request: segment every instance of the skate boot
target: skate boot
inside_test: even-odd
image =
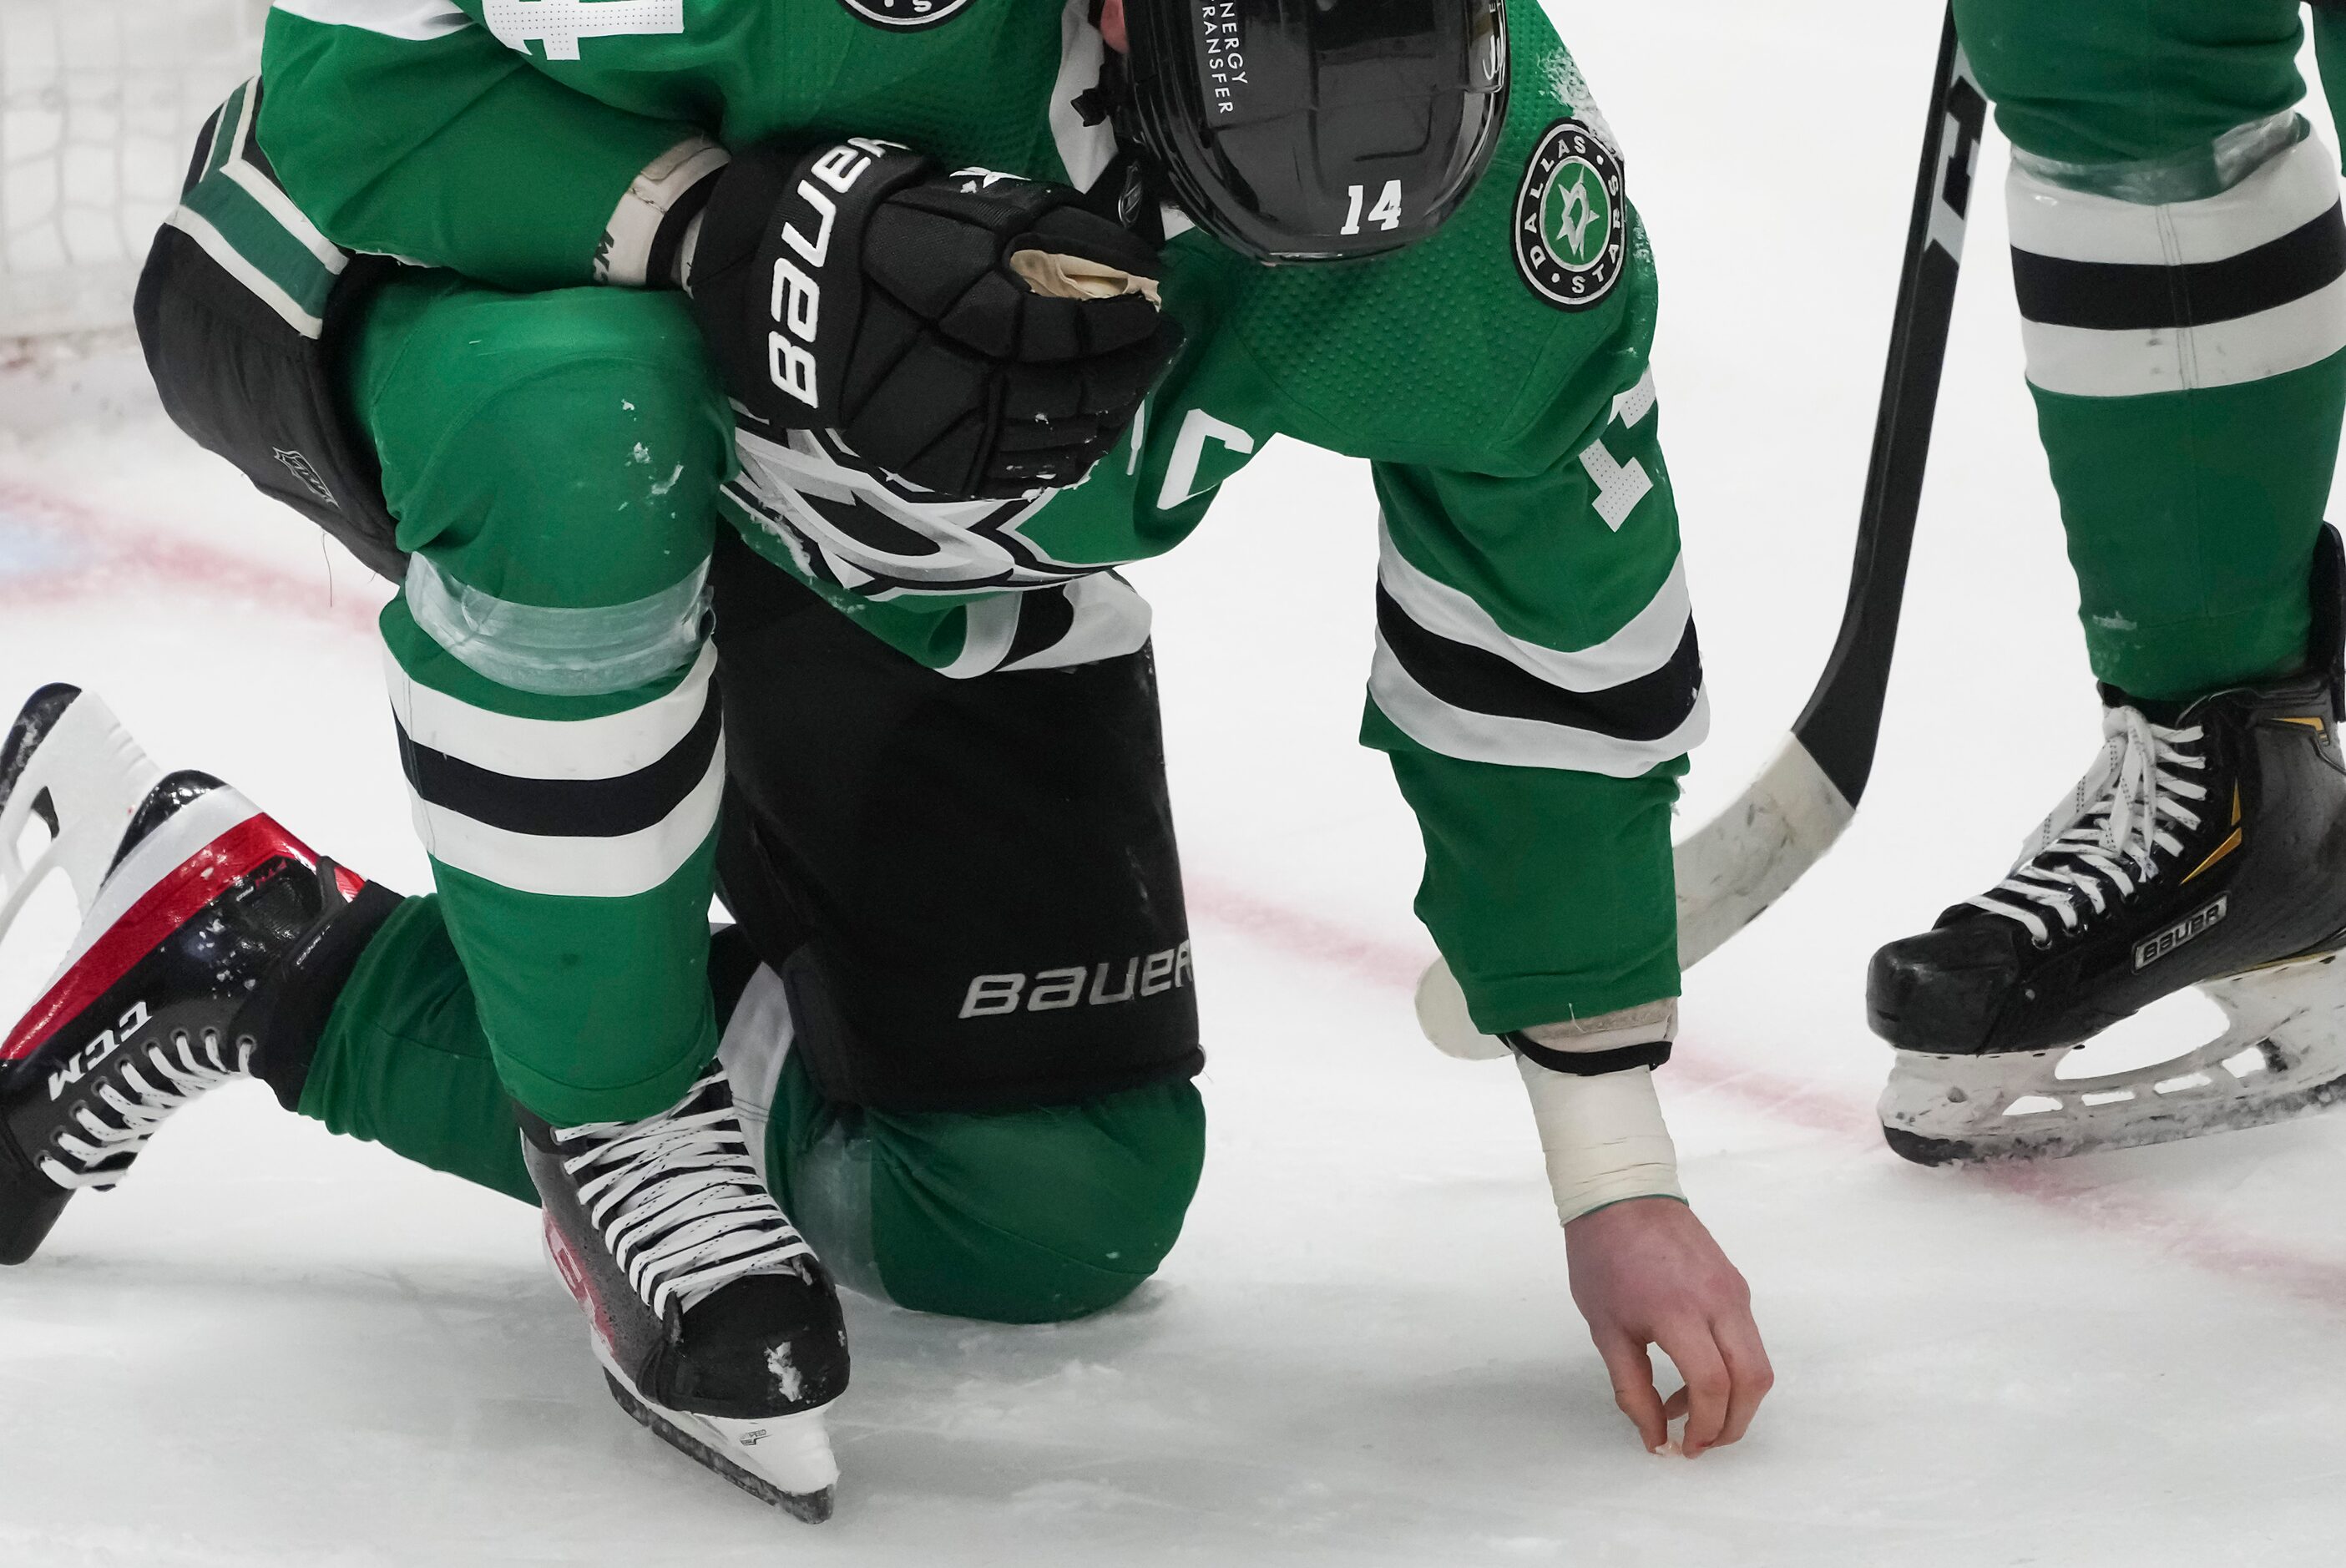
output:
[[[2346,1098],[2346,762],[2341,759],[2340,553],[2337,534],[2325,528],[2316,557],[2313,673],[2175,704],[2136,702],[2106,687],[2105,746],[2093,769],[2030,838],[2010,874],[1987,892],[1943,912],[1933,929],[1878,951],[1868,975],[1869,1022],[1899,1053],[1880,1107],[1886,1138],[1896,1153],[1923,1164],[2054,1155],[2158,1142],[2280,1119]],[[2076,1078],[2057,1075],[2062,1057],[2146,1004],[2196,983],[2227,1013],[2226,1032],[2198,1050],[2134,1071]]]
[[[83,919],[68,955],[36,1003],[0,1040],[0,1263],[19,1264],[31,1257],[76,1190],[116,1186],[164,1119],[210,1088],[258,1073],[270,1040],[318,1028],[350,963],[397,899],[310,851],[233,790],[200,772],[158,773],[97,699],[66,685],[36,692],[0,744],[0,939],[26,907],[33,888],[54,871],[72,883]],[[18,851],[37,821],[48,842],[28,863]]]
[[[590,1319],[594,1346],[615,1399],[629,1415],[684,1453],[759,1498],[811,1522],[829,1518],[838,1473],[822,1413],[848,1382],[848,1350],[838,1299],[828,1273],[770,1194],[751,1161],[722,1067],[713,1063],[675,1107],[638,1122],[557,1126],[521,1113],[526,1164],[544,1201],[545,1240],[558,1274]]]

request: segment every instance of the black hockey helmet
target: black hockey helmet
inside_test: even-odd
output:
[[[1119,137],[1140,152],[1174,200],[1195,221],[1248,257],[1272,262],[1348,258],[1397,249],[1430,234],[1460,205],[1488,165],[1504,115],[1508,78],[1504,0],[1125,0],[1129,84],[1116,115]]]

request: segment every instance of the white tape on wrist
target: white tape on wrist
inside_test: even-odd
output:
[[[695,137],[670,148],[636,177],[621,198],[608,225],[595,265],[597,282],[624,287],[666,286],[671,280],[649,278],[652,253],[666,219],[678,199],[730,161],[730,153],[707,138]]]
[[[1518,1056],[1517,1065],[1529,1095],[1560,1222],[1566,1223],[1608,1204],[1639,1196],[1667,1196],[1683,1200],[1674,1146],[1661,1112],[1650,1068],[1642,1067],[1590,1076],[1556,1073]]]

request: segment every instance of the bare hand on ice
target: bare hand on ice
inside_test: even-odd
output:
[[[1668,1422],[1685,1415],[1688,1422],[1678,1446],[1688,1458],[1742,1438],[1774,1377],[1751,1311],[1748,1285],[1690,1207],[1671,1198],[1651,1197],[1617,1203],[1583,1216],[1565,1226],[1572,1293],[1608,1371],[1618,1407],[1633,1422],[1649,1452],[1661,1451],[1668,1441]],[[1655,1386],[1647,1347],[1658,1346],[1676,1366],[1685,1385],[1665,1401]]]

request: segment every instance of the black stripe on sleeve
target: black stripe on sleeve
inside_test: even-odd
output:
[[[667,819],[706,777],[721,733],[721,709],[713,680],[703,711],[689,733],[662,758],[632,774],[600,779],[540,779],[503,775],[414,742],[402,726],[398,728],[398,746],[409,781],[418,798],[496,829],[534,836],[557,838],[614,838],[649,828]]]
[[[215,137],[219,133],[223,108],[216,107],[200,130],[181,189],[183,197],[196,186],[204,175],[209,163]]]
[[[1494,653],[1439,636],[1413,623],[1381,584],[1377,591],[1377,621],[1385,642],[1406,672],[1430,694],[1452,707],[1491,715],[1550,723],[1631,741],[1660,740],[1684,723],[1693,709],[1701,681],[1698,645],[1692,618],[1670,660],[1648,674],[1600,691],[1575,692],[1552,685]]]
[[[1498,1037],[1515,1052],[1537,1065],[1562,1074],[1576,1076],[1596,1076],[1643,1067],[1656,1070],[1671,1059],[1672,1042],[1663,1041],[1586,1052],[1560,1051],[1538,1045],[1521,1031],[1505,1033]]]
[[[2015,248],[2012,252],[2016,293],[2024,319],[2044,324],[2106,331],[2129,331],[2187,327],[2229,321],[2279,307],[2306,297],[2346,273],[2346,219],[2337,206],[2287,235],[2221,260],[2177,266],[2091,262],[2045,256]]]

